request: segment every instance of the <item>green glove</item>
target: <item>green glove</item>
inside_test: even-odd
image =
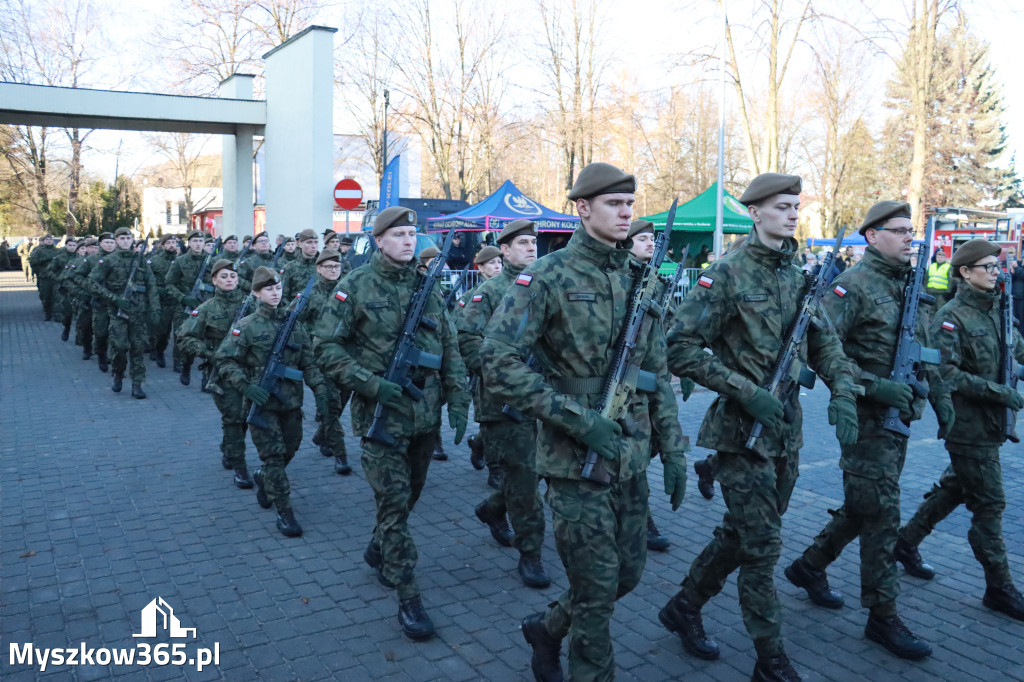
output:
[[[830,425],[836,426],[837,438],[841,445],[853,445],[857,442],[859,435],[858,419],[855,401],[851,398],[843,396],[834,396],[830,401],[827,412]]]
[[[270,394],[267,390],[255,383],[251,383],[243,386],[242,391],[243,395],[250,400],[257,406],[262,406],[269,400]]]
[[[996,402],[1014,410],[1019,410],[1024,408],[1024,397],[1014,388],[1004,385],[999,385],[997,391]]]
[[[455,431],[454,445],[460,444],[465,434],[468,422],[468,405],[458,402],[448,402],[448,412],[449,424]]]
[[[781,401],[765,389],[759,386],[751,398],[740,399],[741,407],[764,426],[770,429],[777,429],[781,424],[784,413],[784,407]]]
[[[680,377],[680,391],[682,399],[685,403],[690,396],[695,388],[695,384],[694,380],[684,377]]]
[[[116,306],[121,309],[126,310],[130,308],[130,301],[126,298],[122,296],[116,296],[114,300]]]
[[[589,411],[593,425],[580,437],[581,441],[603,458],[610,460],[616,459],[618,455],[618,440],[621,436],[622,432],[621,426],[616,422],[601,415],[594,411]]]
[[[321,421],[326,421],[329,413],[329,401],[327,395],[315,396],[316,409],[321,418]]]
[[[160,325],[161,319],[159,312],[152,312],[149,317],[149,323],[151,327],[157,327]]]
[[[950,395],[947,393],[933,396],[932,406],[938,420],[940,426],[939,437],[943,437],[948,433],[955,421],[955,412]]]
[[[684,498],[687,480],[686,463],[685,455],[677,454],[664,454],[663,459],[665,492],[669,497],[673,512],[678,509]]]
[[[401,386],[381,378],[376,397],[377,401],[386,407],[392,409],[400,409],[405,406],[404,392]]]
[[[913,391],[909,385],[878,377],[865,388],[865,396],[884,405],[898,408],[902,413],[909,413],[914,396]]]
[[[201,304],[198,298],[189,295],[185,295],[181,300],[182,303],[192,309],[196,308]]]

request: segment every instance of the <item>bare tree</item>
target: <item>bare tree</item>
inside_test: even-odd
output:
[[[204,198],[194,196],[194,191],[200,184],[204,171],[204,164],[202,160],[202,152],[208,137],[184,133],[166,133],[155,135],[148,135],[147,140],[168,163],[171,170],[175,186],[183,188],[186,211],[186,219],[190,221],[198,201]]]

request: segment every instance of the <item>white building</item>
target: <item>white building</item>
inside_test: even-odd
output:
[[[142,227],[145,233],[186,233],[189,228],[188,214],[184,188],[148,186],[142,189]],[[191,193],[194,213],[212,207],[221,207],[223,203],[223,190],[219,187],[193,187]]]

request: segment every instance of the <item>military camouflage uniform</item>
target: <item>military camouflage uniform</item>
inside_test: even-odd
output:
[[[314,330],[317,340],[317,353],[329,378],[353,391],[351,409],[353,432],[362,438],[362,468],[375,496],[377,511],[372,545],[382,553],[381,575],[396,587],[400,601],[420,595],[414,575],[418,555],[407,521],[423,489],[441,417],[441,406],[446,402],[468,406],[469,399],[464,388],[466,370],[458,351],[456,333],[446,313],[440,291],[435,288],[423,315],[437,323],[433,332],[422,325],[416,335],[416,346],[422,351],[442,356],[441,371],[414,369],[412,380],[424,393],[422,401],[409,400],[409,409],[400,414],[389,409],[382,428],[397,441],[390,447],[366,437],[375,410],[380,378],[387,369],[419,276],[416,261],[400,265],[375,250],[367,266],[356,269],[340,281]]]
[[[29,258],[32,270],[35,274],[38,292],[43,307],[45,319],[49,320],[53,318],[54,296],[54,287],[55,283],[52,275],[49,270],[49,265],[58,254],[57,250],[54,246],[41,244],[32,249]]]
[[[203,251],[196,255],[189,250],[175,258],[168,271],[165,279],[166,293],[173,301],[175,306],[172,321],[172,330],[177,333],[185,319],[191,311],[186,312],[183,299],[190,295],[201,268],[207,256]],[[209,267],[198,295],[200,303],[206,298],[206,294],[212,293],[214,289]],[[192,358],[186,354],[181,353],[179,348],[179,355],[183,364],[191,366]],[[175,348],[178,349],[177,337],[175,337]],[[213,262],[211,257],[211,267]]]
[[[30,257],[31,246],[27,240],[23,240],[16,249],[16,253],[19,255],[22,270],[27,282],[33,280],[33,272],[31,268]]]
[[[593,426],[590,411],[600,398],[601,386],[615,352],[616,337],[626,320],[634,278],[628,265],[630,241],[614,248],[596,240],[578,227],[565,247],[534,262],[515,278],[487,326],[481,352],[484,381],[495,402],[503,402],[542,422],[536,445],[536,471],[548,481],[546,499],[551,509],[555,542],[569,581],[569,589],[545,612],[544,627],[556,640],[569,636],[569,676],[573,679],[611,679],[615,671],[609,627],[615,601],[633,590],[640,581],[646,560],[647,477],[652,433],[658,432],[665,453],[683,457],[684,443],[664,354],[664,339],[659,325],[652,326],[647,336],[639,338],[634,363],[658,376],[656,393],[633,392],[626,415],[637,423],[633,436],[619,439],[617,458],[603,461],[613,483],[607,486],[580,478],[588,447],[580,440]],[[541,364],[540,372],[528,370],[525,359],[533,352]]]
[[[264,492],[279,512],[290,509],[290,484],[285,470],[302,441],[302,419],[303,387],[301,381],[281,379],[278,393],[272,394],[261,410],[269,429],[251,425],[250,434],[262,462]],[[269,359],[277,333],[287,314],[285,310],[260,303],[256,312],[245,317],[224,339],[215,354],[215,365],[221,377],[220,386],[241,392],[244,386],[258,380]],[[282,355],[282,363],[302,372],[304,381],[318,397],[326,393],[327,387],[312,354],[310,338],[300,323],[292,331],[288,345]],[[250,401],[243,401],[243,412],[249,413]]]
[[[942,352],[941,375],[951,391],[956,418],[944,441],[951,462],[908,524],[900,532],[900,538],[915,548],[945,518],[962,503],[973,514],[968,539],[976,558],[983,567],[987,587],[1000,588],[1012,585],[1001,521],[1005,503],[999,449],[1005,439],[1004,432],[1006,407],[996,401],[996,392],[1001,384],[999,375],[1002,331],[998,291],[982,292],[961,281],[954,299],[939,309],[932,322],[932,341]],[[1019,333],[1014,331],[1014,356],[1017,363],[1024,362],[1024,344]]]
[[[317,255],[307,258],[300,254],[284,268],[282,275],[284,300],[289,300],[304,289],[310,278],[317,276],[316,263]]]
[[[66,285],[68,265],[77,258],[76,252],[71,252],[64,248],[60,248],[47,269],[54,283],[53,302],[54,312],[58,321],[62,324],[65,330],[69,330],[72,322],[74,312],[69,300]]]
[[[251,282],[254,272],[258,267],[263,266],[273,269],[271,266],[273,259],[273,253],[262,254],[252,249],[251,249],[244,259],[237,264],[237,270],[239,277],[239,289],[247,292],[251,290]]]
[[[106,303],[97,295],[92,281],[89,276],[99,260],[110,254],[101,249],[98,253],[88,256],[85,264],[76,275],[80,288],[87,299],[91,310],[92,349],[102,363],[107,358],[109,337],[109,313]]]
[[[770,249],[753,230],[745,246],[710,265],[677,308],[672,329],[668,333],[668,362],[672,372],[720,393],[706,414],[698,435],[698,445],[717,451],[717,475],[728,510],[712,541],[691,564],[681,592],[698,609],[722,590],[729,575],[739,567],[738,588],[744,623],[760,657],[782,655],[781,608],[774,586],[773,572],[781,551],[781,522],[797,479],[799,450],[802,446],[802,417],[795,382],[800,363],[795,363],[788,403],[792,420],[774,432],[766,427],[753,452],[744,446],[754,420],[741,406],[740,397],[749,397],[770,378],[785,335],[797,313],[807,283],[802,271],[791,262],[797,252],[796,240],[788,239],[781,250]],[[836,394],[854,399],[854,367],[845,356],[835,332],[820,319],[813,320],[800,355],[808,359]]]
[[[68,305],[73,311],[76,345],[83,346],[83,356],[92,356],[92,319],[91,292],[83,285],[88,284],[84,280],[92,266],[86,255],[78,257],[69,264],[65,272],[64,286],[67,292]]]
[[[176,258],[174,254],[165,251],[162,246],[149,255],[150,265],[156,279],[160,303],[158,319],[151,331],[152,338],[151,347],[159,355],[163,355],[168,347],[177,306],[176,300],[170,293],[166,284],[167,274]]]

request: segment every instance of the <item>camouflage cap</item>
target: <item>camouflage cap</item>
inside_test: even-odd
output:
[[[481,265],[491,260],[496,257],[501,257],[502,253],[500,249],[494,246],[489,245],[482,248],[476,255],[473,262],[477,265]]]
[[[238,241],[237,236],[235,235],[229,235],[222,238],[222,244],[225,244],[230,241]]]
[[[98,240],[99,241],[108,240],[112,240],[114,239],[114,235],[112,233],[108,232],[104,232],[99,235]]]
[[[281,283],[281,278],[278,272],[265,266],[259,266],[256,270],[253,276],[251,290],[255,292],[270,285]]]
[[[233,272],[237,272],[236,264],[232,261],[227,259],[221,258],[216,261],[213,266],[211,272],[211,276],[215,277],[220,270],[227,269],[231,270]]]
[[[512,240],[518,235],[523,233],[527,233],[532,236],[537,237],[537,232],[535,226],[535,222],[531,220],[521,219],[508,223],[501,231],[496,240],[499,245]]]
[[[595,162],[588,165],[580,171],[572,188],[568,195],[569,200],[586,199],[603,194],[620,193],[635,193],[637,186],[635,177],[624,172],[611,164],[600,162]]]
[[[859,234],[864,235],[867,229],[880,227],[889,219],[895,217],[911,218],[911,208],[909,203],[900,201],[887,200],[876,203],[869,209],[863,222],[859,229]]]
[[[758,203],[777,194],[786,194],[799,195],[802,190],[802,181],[799,176],[776,173],[764,173],[755,177],[741,196],[738,201],[746,206]]]
[[[653,234],[655,231],[653,222],[645,220],[636,220],[631,222],[628,237],[631,238],[643,232],[649,232]]]
[[[317,241],[320,239],[315,232],[311,229],[305,229],[296,234],[295,239],[298,242],[303,242],[311,240]]]
[[[199,230],[193,230],[188,233],[186,240],[190,240],[194,238],[200,238],[205,240],[206,235],[203,231]]]
[[[428,263],[439,253],[439,249],[435,246],[431,245],[423,249],[420,253],[418,257],[424,264]]]
[[[115,238],[122,236],[133,236],[131,230],[127,227],[120,227],[115,230],[114,235]]]
[[[979,238],[973,239],[961,245],[954,253],[950,262],[952,270],[952,274],[956,277],[960,277],[959,268],[963,266],[969,266],[986,257],[994,255],[997,256],[1001,253],[1001,246],[994,242]]]
[[[415,226],[417,219],[417,215],[415,211],[401,206],[392,206],[379,213],[375,220],[372,235],[376,237],[382,235],[387,229],[400,226]]]
[[[331,261],[340,262],[340,255],[335,249],[325,248],[317,258],[316,265],[319,265],[324,262]]]

